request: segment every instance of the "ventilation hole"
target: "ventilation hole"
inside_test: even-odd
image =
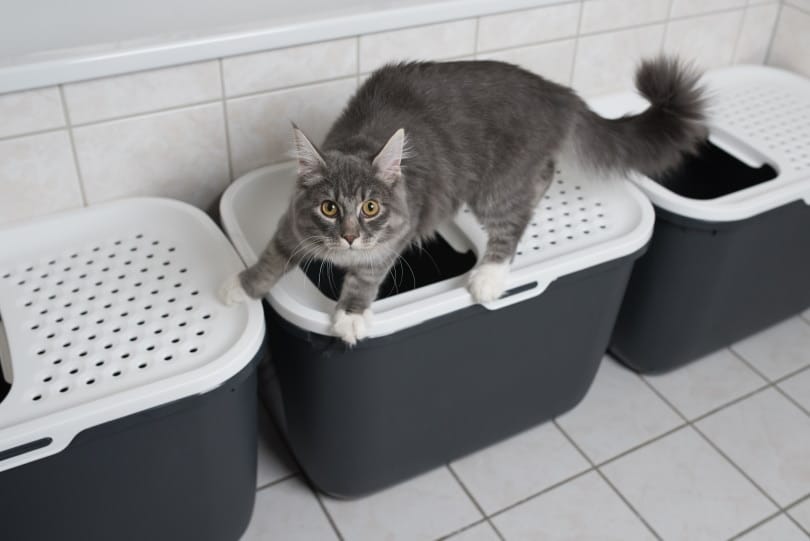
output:
[[[175,338],[171,340],[171,342],[172,344],[176,344],[180,342],[180,340],[179,338]]]
[[[170,261],[167,260],[162,263],[163,266],[168,266],[170,265]]]
[[[141,287],[143,285],[142,282],[137,282],[133,285],[136,287]]]
[[[199,291],[197,290],[193,290],[190,294],[193,296],[197,296],[199,293]]]
[[[92,341],[96,339],[96,335],[91,335],[87,337],[87,340]]]
[[[56,297],[56,295],[50,295],[48,298],[48,300],[54,300]]]
[[[71,328],[72,333],[73,332],[75,332],[81,329],[80,328],[79,326],[75,326]]]
[[[105,350],[108,350],[112,348],[114,346],[111,344],[106,344],[104,347]]]
[[[121,330],[121,328],[119,327],[117,327],[112,330],[113,333],[119,333]]]
[[[207,320],[211,318],[211,316],[210,314],[206,314],[202,316],[202,318],[203,320]]]
[[[149,365],[145,362],[144,362],[138,365],[139,370],[140,369],[144,369]]]
[[[144,310],[150,310],[152,309],[152,305],[151,304],[149,305],[144,306]]]
[[[61,364],[62,360],[63,359],[58,358],[52,361],[53,366],[54,365],[58,365]]]
[[[162,329],[156,329],[154,332],[155,335],[158,335],[162,333],[163,332]]]
[[[205,333],[204,329],[196,332],[196,336],[203,336]]]
[[[112,373],[113,378],[114,377],[118,377],[123,373],[119,370],[117,370]]]
[[[138,338],[135,336],[131,337],[129,339],[130,342],[134,342],[137,341]]]
[[[111,293],[114,294],[120,293],[119,292],[120,290],[116,288],[116,289],[111,290]]]
[[[48,310],[46,309],[44,309],[39,312],[40,315],[44,315],[48,313]]]
[[[47,339],[51,339],[55,337],[55,333],[49,333],[46,337]]]
[[[180,283],[175,283],[172,287],[179,288],[183,285]]]
[[[38,401],[42,399],[42,395],[38,395],[40,394],[33,396],[32,399],[34,401]]]
[[[105,363],[105,361],[104,360],[100,360],[95,363],[96,368],[97,367],[100,367],[104,365]]]
[[[55,283],[57,284],[55,285],[60,286],[64,284],[64,281],[62,280],[60,280]]]
[[[159,244],[159,242],[160,241],[156,240],[151,243],[154,247],[155,246]]]
[[[151,293],[149,294],[156,295],[159,293],[159,290],[153,290],[149,292]]]
[[[173,357],[172,355],[167,355],[164,357],[164,361],[171,361]]]
[[[187,324],[187,322],[183,321],[178,324],[179,327],[185,327]]]
[[[128,299],[127,297],[127,302],[133,302],[135,301],[135,297],[129,297]]]
[[[69,374],[74,375],[78,373],[80,371],[76,368],[74,368],[69,371]]]
[[[189,306],[191,305],[185,307],[185,311],[189,311],[193,310],[193,306]]]
[[[130,354],[128,353],[125,353],[121,354],[121,356],[122,359],[126,359],[130,357]]]
[[[194,354],[198,352],[198,348],[194,347],[194,348],[189,349],[189,353]]]
[[[41,380],[45,383],[52,381],[52,376],[47,376]]]
[[[165,279],[165,275],[158,275],[157,278],[157,280],[161,281]]]
[[[167,302],[172,303],[176,302],[176,298],[169,298]]]
[[[67,386],[60,388],[59,391],[61,393],[66,393],[69,389],[69,387]]]
[[[122,241],[118,240],[114,242],[114,245],[118,246],[122,244]]]
[[[46,350],[42,349],[37,351],[37,355],[41,356],[45,354],[46,352]]]
[[[86,352],[88,351],[81,351],[83,352],[79,353],[79,357],[86,357],[88,353]]]
[[[182,268],[178,271],[182,274],[184,274],[188,271],[187,270],[186,268]]]
[[[145,322],[144,320],[139,320],[136,324],[136,325],[141,326],[142,326],[146,323]]]
[[[121,317],[126,317],[130,314],[129,313],[125,311],[120,314]]]
[[[71,343],[69,342],[67,342],[62,345],[63,348],[69,348],[71,345]]]
[[[27,307],[33,306],[31,305],[34,304],[30,301],[26,302],[24,306]]]
[[[167,313],[165,313],[161,315],[161,319],[162,318],[164,319],[169,317],[169,314]]]
[[[95,379],[91,378],[92,379],[88,379],[85,383],[87,384],[85,385],[91,385],[95,383]]]
[[[154,344],[146,347],[146,351],[150,351],[150,352],[154,350],[155,348]]]
[[[98,319],[96,322],[96,324],[102,324],[104,323],[104,319],[102,318],[103,319]]]

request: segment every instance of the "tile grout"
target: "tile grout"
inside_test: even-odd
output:
[[[569,442],[591,466],[591,471],[594,471],[610,488],[658,541],[662,541],[662,538],[651,525],[642,515],[608,478],[602,471],[579,446],[572,437],[564,430],[562,426],[557,423],[556,418],[552,422]]]
[[[285,475],[267,483],[256,488],[256,493],[260,492],[266,489],[298,476],[301,473],[297,471],[296,472],[292,472]]]
[[[324,503],[322,499],[322,495],[320,493],[315,487],[311,485],[307,479],[304,480],[310,490],[313,494],[317,501],[322,511],[326,517],[336,536],[339,541],[344,541],[344,537],[340,531],[335,521],[329,512]]]
[[[778,7],[776,17],[769,37],[768,44],[763,62],[766,66],[769,63],[772,49],[782,15],[783,11],[784,2],[781,1],[777,3]]]
[[[793,509],[797,506],[806,502],[810,502],[810,494],[809,494],[793,503],[785,510],[785,515],[803,532],[810,538],[810,528],[807,528],[790,514],[789,509]]]
[[[64,89],[64,85],[60,84],[58,87],[64,118],[74,163],[76,169],[77,179],[83,206],[87,206],[88,202],[87,195],[75,141],[73,127],[67,102]]]
[[[483,508],[475,498],[471,492],[463,482],[460,477],[448,462],[446,466],[452,476],[470,500],[479,512],[483,518],[493,529],[498,537],[503,541],[505,541],[504,537],[495,525],[490,520],[487,514]]]
[[[473,528],[484,524],[488,524],[492,526],[486,518],[480,520],[453,531],[436,539],[435,541],[451,541],[453,537],[457,535],[472,529]],[[503,537],[500,537],[500,532],[495,530],[499,538],[503,540]]]
[[[741,531],[728,538],[728,541],[733,541],[738,540],[760,527],[766,523],[776,518],[782,514],[787,514],[780,509],[775,512],[761,520]]]
[[[579,50],[582,22],[585,9],[585,2],[583,0],[579,2],[579,8],[577,22],[576,32],[574,40],[573,51],[571,66],[569,70],[567,83],[569,87],[573,87],[574,78]]]
[[[232,155],[229,125],[229,117],[227,111],[227,102],[225,98],[225,83],[223,59],[221,57],[218,62],[220,82],[222,110],[223,116],[227,164],[229,184],[234,181]]]

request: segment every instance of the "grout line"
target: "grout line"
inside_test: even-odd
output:
[[[74,138],[73,127],[66,101],[64,90],[64,85],[60,84],[58,87],[62,108],[65,119],[67,131],[73,157],[74,165],[76,169],[77,178],[83,205],[87,207],[88,203],[84,182]]]
[[[328,511],[322,499],[322,495],[318,489],[311,485],[308,479],[304,479],[312,493],[313,493],[321,509],[325,515],[335,534],[339,541],[344,541],[344,537],[340,531],[336,523],[333,518]]]
[[[778,4],[778,8],[777,13],[769,39],[764,60],[764,64],[769,64],[770,60],[771,53],[773,45],[781,19],[783,11],[784,2],[780,1]]]
[[[551,485],[529,496],[523,498],[499,510],[488,515],[488,520],[501,515],[519,506],[545,494],[570,482],[576,479],[594,471],[592,467],[575,474]]]
[[[354,37],[355,49],[355,71],[354,75],[356,76],[359,84],[359,78],[361,73],[360,66],[361,59],[360,46],[361,35],[359,34]]]
[[[311,87],[322,84],[349,80],[363,74],[349,73],[351,74],[335,77],[315,80],[297,84],[271,88],[227,96],[226,101],[248,98],[284,91]]]
[[[505,539],[501,533],[489,519],[485,511],[477,501],[450,464],[448,463],[446,466],[450,473],[467,496],[479,512],[484,519],[495,531],[498,537],[503,541],[505,541]]]
[[[634,506],[630,502],[595,464],[579,446],[571,436],[557,423],[556,418],[552,422],[569,442],[583,457],[592,466],[590,471],[594,471],[615,493],[636,516],[642,523],[658,541],[662,541],[661,537]]]
[[[178,105],[146,111],[111,117],[75,124],[72,127],[80,128],[105,124],[124,120],[128,120],[158,114],[172,112],[219,103],[222,99],[218,98],[208,100],[186,103]]]
[[[665,25],[660,48],[660,52],[663,53],[669,33],[670,29],[670,22],[672,19],[672,13],[674,8],[675,0],[670,0],[667,11],[667,16],[665,21]]]
[[[807,8],[800,4],[796,4],[794,3],[790,0],[784,0],[779,4],[784,5],[788,5],[788,6],[797,10],[805,14],[810,15],[810,10],[807,9]]]
[[[567,83],[569,87],[573,87],[574,75],[578,57],[582,23],[585,8],[584,0],[579,2],[579,8],[576,32],[574,39],[574,46],[571,65],[569,71]]]
[[[299,472],[292,472],[281,477],[256,488],[257,493],[263,490],[276,485],[293,478],[299,475]]]
[[[747,6],[742,9],[742,16],[739,21],[735,39],[731,57],[729,64],[733,64],[737,62],[737,56],[740,43],[742,39],[743,29],[745,25],[745,22],[749,14],[749,6]]]
[[[453,531],[436,539],[435,541],[448,541],[453,537],[461,533],[483,524],[490,524],[487,519],[482,519],[480,520]],[[499,536],[499,532],[495,531]],[[499,539],[503,539],[502,537]]]
[[[221,100],[224,126],[227,166],[228,172],[229,184],[234,181],[233,170],[233,165],[231,145],[229,129],[229,120],[227,110],[227,103],[225,97],[225,88],[224,73],[223,58],[218,59],[219,74],[221,86]]]
[[[780,510],[768,516],[760,521],[745,529],[732,536],[728,541],[734,541],[740,539],[744,536],[768,522],[776,518],[784,512]]]
[[[65,124],[59,127],[49,128],[44,129],[1,136],[0,137],[0,143],[12,140],[40,135],[50,134],[69,129],[69,127],[66,122]]]
[[[477,59],[478,54],[479,50],[479,36],[481,16],[475,18],[475,23],[474,40],[473,47],[473,59]]]
[[[794,508],[801,504],[806,502],[810,502],[810,495],[800,499],[789,506],[789,509],[785,510],[785,515],[804,533],[810,538],[810,529],[807,528],[796,519],[790,514],[789,510]]]

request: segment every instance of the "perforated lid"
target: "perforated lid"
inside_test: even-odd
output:
[[[520,243],[508,278],[507,289],[520,288],[520,292],[484,305],[491,310],[540,295],[556,278],[639,251],[651,237],[654,215],[651,205],[629,181],[616,179],[573,179],[563,172],[558,173],[553,184],[535,211],[533,219]],[[274,232],[278,220],[288,205],[295,184],[295,169],[292,163],[258,169],[243,176],[229,187],[221,201],[221,215],[224,226],[237,249],[248,264],[254,263]],[[374,318],[369,330],[369,336],[382,336],[475,304],[464,286],[468,278],[467,274],[375,301],[372,307]],[[298,267],[284,276],[268,295],[268,302],[287,320],[305,329],[321,334],[331,334],[331,317],[335,310],[335,302],[323,295]],[[471,249],[478,255],[483,253],[487,236],[471,212],[464,208],[440,233],[459,252]]]
[[[62,450],[80,430],[215,388],[246,366],[258,351],[265,331],[261,303],[254,302],[230,308],[221,305],[215,296],[220,283],[244,266],[225,237],[205,213],[177,201],[157,199],[130,199],[53,216],[0,231],[0,313],[8,345],[7,352],[0,346],[4,375],[13,382],[9,393],[0,404],[0,471]],[[44,446],[19,455],[19,447],[34,443]]]
[[[640,176],[633,177],[656,206],[681,215],[707,221],[732,221],[745,219],[794,201],[803,200],[810,205],[810,80],[782,70],[761,66],[735,66],[707,72],[704,78],[710,96],[710,139],[714,144],[753,168],[769,162],[779,173],[774,179],[718,198],[701,200],[680,196],[650,179]],[[648,103],[636,94],[624,93],[591,100],[591,107],[604,116],[614,117],[644,109]]]

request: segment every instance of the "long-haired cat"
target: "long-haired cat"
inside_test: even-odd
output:
[[[698,85],[699,75],[673,59],[661,58],[643,62],[636,73],[636,88],[652,104],[643,113],[611,120],[598,116],[572,91],[513,65],[489,61],[400,63],[380,68],[360,87],[330,130],[319,149],[298,128],[293,127],[298,169],[297,189],[272,238],[257,263],[226,283],[221,294],[226,304],[264,296],[286,271],[309,256],[329,261],[346,271],[333,322],[333,331],[350,345],[365,336],[370,320],[370,308],[394,259],[410,244],[434,235],[439,224],[452,218],[465,202],[489,234],[485,252],[469,277],[468,289],[476,303],[490,301],[502,296],[511,259],[536,206],[552,181],[556,162],[564,156],[600,177],[635,170],[652,176],[674,166],[705,138],[703,91]]]

